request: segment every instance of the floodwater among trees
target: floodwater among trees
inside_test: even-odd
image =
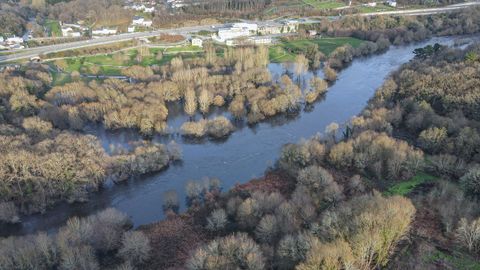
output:
[[[65,223],[68,218],[74,216],[84,216],[108,207],[114,207],[130,216],[136,226],[153,222],[164,218],[162,207],[165,192],[176,191],[181,201],[180,211],[185,210],[185,185],[190,181],[205,181],[205,177],[221,179],[224,190],[264,174],[265,170],[272,166],[279,155],[282,145],[297,142],[303,138],[308,138],[325,129],[332,122],[342,124],[362,111],[377,88],[381,86],[388,74],[413,58],[413,49],[430,44],[439,43],[443,45],[451,45],[455,42],[453,37],[444,37],[406,46],[393,47],[384,53],[354,60],[351,65],[339,73],[337,81],[329,88],[327,93],[315,103],[307,106],[296,114],[276,116],[253,126],[246,125],[246,121],[240,122],[233,121],[236,130],[226,139],[216,140],[206,138],[193,140],[180,135],[180,126],[191,117],[185,115],[180,105],[177,109],[174,104],[169,107],[169,117],[167,123],[172,135],[153,137],[154,142],[168,143],[173,140],[181,147],[183,155],[182,161],[177,162],[164,171],[134,179],[118,185],[106,184],[105,188],[92,195],[88,202],[69,205],[65,203],[59,204],[42,215],[38,214],[22,218],[22,223],[5,227],[0,230],[2,235],[26,234],[41,230],[54,230]],[[111,132],[99,127],[90,127],[89,132],[99,137],[106,151],[114,151],[120,148],[126,148],[143,138],[134,130],[126,130]],[[304,88],[308,88],[310,80],[314,75],[322,75],[321,70],[304,72],[297,77],[294,66],[270,63],[269,67],[273,80],[279,80],[284,73],[290,74],[293,82],[298,83]],[[206,117],[211,119],[217,116],[233,117],[226,111],[216,107]],[[204,116],[197,114],[195,120],[199,120]]]

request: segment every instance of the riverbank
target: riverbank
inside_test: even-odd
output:
[[[454,38],[437,38],[427,42],[407,46],[393,47],[386,53],[356,60],[339,74],[338,80],[332,85],[324,98],[292,118],[280,117],[252,126],[243,125],[225,141],[206,141],[202,144],[194,144],[177,136],[154,137],[153,142],[164,143],[175,139],[183,151],[183,162],[172,166],[164,172],[143,178],[139,181],[128,181],[123,184],[104,188],[92,196],[88,202],[80,204],[56,206],[45,214],[22,217],[24,223],[2,229],[5,234],[26,234],[41,230],[54,230],[72,216],[84,216],[109,206],[115,207],[131,216],[135,226],[150,223],[165,218],[164,214],[159,207],[162,203],[163,194],[168,191],[175,190],[180,198],[185,198],[185,185],[192,180],[199,181],[203,176],[216,177],[223,181],[223,190],[227,190],[253,177],[261,177],[267,168],[273,166],[279,155],[281,145],[298,141],[303,138],[308,138],[323,130],[330,122],[346,123],[351,117],[360,113],[388,74],[413,57],[412,50],[420,46],[437,42],[452,45]],[[100,139],[103,147],[108,150],[112,146],[122,147],[142,138],[136,132],[110,132],[98,129],[94,134]],[[270,67],[274,79],[285,72],[294,74],[292,67],[275,64]],[[179,112],[177,117],[171,118],[168,125],[178,127],[189,117]],[[302,75],[302,79],[308,80],[315,72],[309,72]],[[184,211],[186,206],[181,199],[180,211]]]
[[[337,135],[340,130],[338,125],[328,125],[323,136],[314,136],[295,144],[284,144],[274,166],[261,177],[233,187],[225,193],[220,193],[218,181],[210,179],[203,184],[192,182],[187,184],[187,211],[183,214],[173,214],[178,211],[179,199],[169,191],[163,199],[167,218],[162,221],[138,227],[134,232],[125,232],[120,248],[108,246],[109,250],[122,256],[122,261],[110,261],[108,254],[101,254],[104,246],[92,240],[89,233],[78,239],[96,249],[101,267],[113,267],[131,263],[146,269],[187,267],[191,269],[211,269],[209,258],[226,258],[213,261],[214,265],[238,265],[245,261],[259,269],[267,265],[289,269],[296,267],[319,267],[324,261],[317,261],[318,256],[330,256],[324,250],[340,250],[334,254],[341,264],[346,257],[354,264],[397,269],[409,262],[418,264],[425,268],[441,263],[458,267],[474,261],[461,244],[456,223],[465,226],[465,221],[450,218],[467,215],[478,216],[478,207],[465,197],[457,185],[431,178],[424,171],[449,179],[452,173],[462,175],[469,170],[479,170],[474,166],[460,166],[456,158],[475,163],[478,157],[470,149],[480,149],[480,140],[463,140],[465,131],[479,139],[477,128],[472,130],[476,115],[471,113],[474,107],[461,107],[465,114],[442,114],[455,108],[442,106],[433,109],[428,102],[438,93],[432,92],[426,96],[406,78],[411,78],[432,87],[440,83],[444,91],[464,97],[463,92],[456,92],[457,85],[467,94],[476,90],[468,86],[479,83],[478,77],[455,71],[478,67],[478,47],[470,47],[468,52],[437,45],[436,50],[427,55],[417,55],[415,60],[402,65],[401,69],[390,74],[387,80],[374,90],[367,102],[348,124],[340,141]],[[412,126],[434,125],[451,121],[457,125],[449,125],[451,137],[426,142],[433,127],[411,131]],[[367,250],[382,257],[365,261],[364,253],[352,253],[372,244],[371,239],[376,239],[383,244],[371,246]],[[417,144],[421,150],[392,135],[407,131],[414,139],[419,132]],[[75,222],[70,221],[60,232],[55,243],[61,243],[65,232],[75,233]],[[94,227],[110,216],[102,213],[78,222],[90,222]],[[130,258],[122,255],[134,243],[127,241],[131,235],[136,235],[136,252]],[[470,172],[461,177],[461,183],[476,175]],[[64,246],[59,246],[62,258],[69,256]],[[470,186],[461,185],[465,192],[477,192]],[[242,252],[244,244],[250,247],[247,257]],[[446,77],[454,81],[452,85],[443,85]],[[17,254],[5,254],[3,258],[16,258]],[[101,240],[106,235],[104,231],[97,231]],[[67,248],[76,248],[79,243],[70,243]],[[438,74],[426,82],[422,78],[431,78],[429,73]],[[444,210],[445,205],[453,207],[456,211]],[[456,148],[442,147],[454,142]],[[421,94],[424,100],[410,99]],[[409,236],[414,244],[402,240]],[[425,114],[424,109],[429,113],[429,117],[417,117]],[[124,225],[124,218],[114,218]],[[92,257],[81,257],[92,263]],[[18,238],[20,244],[27,238]],[[6,240],[6,249],[12,244]],[[239,250],[241,256],[235,257]]]

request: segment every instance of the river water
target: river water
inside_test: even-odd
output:
[[[172,165],[164,171],[117,185],[108,184],[100,191],[92,195],[89,202],[70,205],[62,203],[44,213],[22,218],[22,224],[0,228],[0,235],[18,235],[41,231],[53,231],[64,224],[69,217],[88,215],[108,207],[114,207],[127,214],[132,218],[135,226],[154,222],[164,218],[162,206],[164,192],[171,190],[177,191],[181,202],[181,211],[185,209],[184,190],[185,184],[190,180],[201,181],[205,176],[221,178],[223,190],[227,190],[237,183],[243,183],[253,178],[261,177],[267,168],[273,165],[279,155],[282,144],[298,142],[301,138],[307,138],[324,131],[326,126],[332,122],[345,123],[361,112],[376,90],[390,73],[413,58],[413,49],[437,42],[444,45],[453,45],[454,38],[444,37],[406,46],[392,47],[385,53],[357,59],[349,66],[339,73],[338,80],[329,88],[325,97],[308,110],[302,110],[298,115],[276,117],[270,120],[251,127],[244,124],[238,124],[237,129],[229,138],[222,141],[205,140],[192,142],[184,139],[175,131],[172,136],[153,138],[160,142],[176,141],[182,147],[183,161]],[[135,131],[109,132],[97,128],[90,131],[98,136],[106,149],[110,149],[112,145],[128,147],[129,142],[141,139]],[[168,124],[175,130],[188,118],[172,107]],[[291,70],[287,65],[270,64],[269,68],[274,79]],[[307,82],[313,75],[311,71],[301,76],[300,81]],[[221,110],[215,110],[209,117],[226,113]],[[323,76],[320,71],[315,71],[315,75]]]

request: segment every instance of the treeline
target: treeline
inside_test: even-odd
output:
[[[237,15],[244,14],[248,12],[257,12],[266,8],[271,2],[271,0],[258,0],[260,1],[244,0],[235,1],[229,0],[194,0],[190,1],[185,1],[186,7],[184,7],[185,12],[189,13],[198,14],[207,14],[218,13],[223,15],[227,15],[231,13]]]
[[[72,1],[63,1],[50,5],[46,5],[46,11],[49,17],[64,22],[75,23],[80,20],[85,21],[89,25],[93,24],[106,26],[111,25],[127,25],[130,23],[133,12],[123,8],[123,1],[115,0],[98,1],[92,0],[74,0]]]
[[[428,154],[422,166],[423,170],[442,179],[431,188],[415,196],[415,205],[423,214],[433,210],[436,214],[430,218],[432,225],[441,229],[431,236],[440,247],[449,250],[461,247],[474,256],[478,256],[480,239],[472,233],[479,228],[478,221],[480,213],[478,209],[478,199],[480,195],[480,174],[479,165],[480,159],[479,99],[478,90],[480,86],[480,63],[479,59],[480,49],[479,44],[469,46],[464,50],[452,49],[440,46],[421,48],[415,51],[432,51],[427,54],[420,54],[412,61],[393,74],[378,91],[363,114],[353,119],[350,127],[353,134],[362,134],[363,130],[373,130],[390,134],[404,138],[411,144],[420,148]],[[403,254],[399,261],[411,260],[415,261],[414,256]],[[456,241],[454,245],[445,238]],[[421,242],[420,237],[415,243]],[[424,263],[417,260],[420,265]]]
[[[78,81],[51,88],[45,94],[43,98],[51,105],[42,112],[42,116],[51,121],[56,127],[80,130],[88,123],[102,122],[108,129],[135,128],[145,135],[166,132],[168,112],[166,104],[170,102],[179,102],[183,105],[184,111],[194,121],[196,115],[200,113],[206,116],[214,106],[227,108],[234,119],[245,119],[252,124],[278,114],[297,111],[304,102],[311,103],[327,90],[327,83],[319,78],[313,78],[311,82],[312,87],[304,91],[286,75],[282,76],[279,83],[271,83],[271,73],[267,70],[268,58],[268,49],[264,47],[225,48],[223,57],[218,56],[215,46],[207,45],[204,56],[192,59],[173,58],[167,66],[140,66],[136,65],[123,69],[121,73],[136,81],[132,83],[111,79],[100,82],[88,82]],[[186,135],[202,136],[208,133],[214,137],[224,137],[232,131],[230,120],[223,118],[208,122],[186,123],[182,129]],[[296,74],[303,74],[308,68],[308,62],[303,55],[299,55],[296,64]]]
[[[480,46],[474,45],[463,51],[442,47],[429,57],[419,57],[396,72],[379,90],[361,115],[352,119],[341,136],[336,124],[328,125],[324,136],[285,146],[278,162],[278,167],[295,179],[296,189],[290,194],[252,191],[261,187],[275,187],[269,182],[252,185],[252,190],[238,189],[237,194],[233,191],[214,205],[205,204],[213,210],[203,223],[207,230],[217,232],[218,238],[198,249],[186,263],[188,269],[236,268],[242,265],[249,269],[346,269],[350,268],[373,269],[387,266],[395,244],[407,231],[417,209],[418,220],[429,218],[432,226],[441,227],[422,239],[422,228],[416,229],[412,236],[413,245],[398,254],[399,258],[388,266],[394,269],[416,264],[426,268],[430,265],[421,259],[425,251],[415,247],[431,240],[442,249],[451,250],[460,247],[474,256],[478,256],[480,239],[474,232],[479,228],[479,214],[476,198],[480,195],[478,160],[479,153],[477,99],[480,82],[478,78]],[[415,206],[407,199],[400,197],[383,198],[378,194],[368,195],[372,185],[381,188],[403,181],[423,170],[450,181],[439,181],[423,192],[413,193]],[[368,227],[370,234],[355,226],[357,218],[359,212],[362,224]],[[380,230],[390,237],[376,240]],[[413,147],[409,143],[423,149],[428,155]],[[364,244],[373,242],[379,244],[371,247]],[[403,137],[406,141],[392,137]],[[344,138],[336,143],[338,137]]]
[[[374,43],[365,43],[358,50],[367,52],[385,49],[391,44],[398,45],[424,40],[434,35],[451,35],[472,34],[480,31],[480,8],[473,7],[468,9],[460,11],[437,15],[421,16],[346,16],[342,19],[333,21],[323,18],[319,24],[307,24],[301,25],[301,32],[314,29],[320,34],[328,36],[349,36],[369,41]],[[357,54],[353,48],[348,50],[350,55]]]
[[[125,214],[109,208],[85,218],[71,218],[64,227],[60,228],[58,232],[53,234],[41,233],[34,235],[4,238],[0,239],[0,269],[82,269],[89,270],[104,269],[110,262],[101,260],[107,255],[119,261],[117,269],[135,269],[141,266],[150,258],[151,248],[149,240],[141,231],[128,231],[132,224],[130,220]]]

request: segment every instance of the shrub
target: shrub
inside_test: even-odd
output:
[[[433,153],[437,153],[445,147],[445,143],[448,137],[446,128],[442,127],[442,128],[433,127],[422,131],[419,135],[418,140],[421,146],[426,150]]]
[[[287,144],[282,147],[281,155],[279,160],[279,164],[281,168],[285,170],[294,175],[295,175],[298,170],[306,166],[310,163],[312,158],[310,153],[308,147],[302,144]]]
[[[283,203],[285,199],[283,197],[280,193],[276,192],[266,193],[267,192],[258,191],[254,191],[251,196],[253,200],[257,202],[259,210],[260,211],[264,214],[269,214],[274,213],[277,207]]]
[[[164,192],[163,197],[163,207],[164,211],[171,210],[175,212],[177,212],[179,208],[180,204],[177,192],[175,190],[172,190]]]
[[[134,265],[140,265],[146,262],[150,257],[151,250],[150,241],[144,233],[140,231],[128,231],[130,232],[125,232],[123,238],[122,242],[122,246],[119,251],[119,255],[126,261],[131,263]]]
[[[167,149],[170,159],[174,161],[179,160],[181,160],[182,156],[182,150],[180,146],[174,141],[173,140],[167,145]]]
[[[46,121],[41,120],[40,118],[35,116],[36,117],[31,117],[25,118],[24,117],[22,126],[30,135],[35,136],[45,136],[49,134],[52,130],[53,127],[51,123]]]
[[[97,261],[95,257],[93,249],[89,245],[85,246],[78,246],[70,247],[62,251],[61,259],[60,268],[66,270],[93,270],[100,269]]]
[[[323,168],[319,166],[310,166],[304,169],[299,172],[297,180],[300,185],[304,185],[310,189],[322,189],[322,187],[334,181],[333,177],[328,171]]]
[[[462,218],[459,223],[459,226],[456,231],[456,236],[457,240],[471,252],[478,252],[480,249],[480,218],[473,221],[469,223],[466,218]]]
[[[206,134],[207,130],[207,120],[201,120],[197,122],[186,122],[182,124],[181,129],[183,135],[188,136],[198,137],[202,137]]]
[[[91,240],[92,247],[99,251],[107,252],[118,248],[120,244],[122,237],[123,231],[128,228],[132,225],[131,221],[126,214],[122,213],[117,210],[113,208],[108,208],[89,218],[89,221],[92,225],[92,242]]]
[[[374,195],[367,195],[356,197],[345,203],[340,207],[332,211],[327,211],[322,218],[322,227],[328,235],[324,236],[331,239],[344,239],[349,245],[354,256],[354,263],[356,268],[363,269],[374,269],[379,267],[383,267],[387,264],[389,257],[399,240],[403,238],[409,230],[411,222],[415,213],[415,208],[409,199],[400,196],[396,196],[385,198],[375,192]]]
[[[56,246],[50,237],[44,233],[39,233],[41,234],[16,237],[11,237],[3,239],[0,239],[0,269],[53,269],[59,262],[58,252]]]
[[[212,94],[212,93],[205,89],[203,89],[200,93],[198,99],[199,107],[200,111],[204,114],[208,113],[209,109],[213,99]]]
[[[220,107],[224,105],[225,103],[225,101],[223,97],[219,95],[216,95],[213,99],[213,104],[216,106]]]
[[[274,243],[279,233],[278,223],[274,215],[265,215],[260,221],[255,230],[255,235],[261,242],[266,243]]]
[[[341,187],[335,182],[332,175],[327,171],[323,168],[318,166],[309,166],[299,172],[297,180],[299,185],[305,186],[310,193],[312,198],[315,202],[316,206],[319,207],[322,202],[331,202],[337,200],[341,197],[342,191]]]
[[[346,168],[350,167],[354,156],[353,145],[349,143],[345,142],[341,142],[339,143],[334,145],[331,149],[329,155],[329,161],[338,168]]]
[[[210,120],[205,120],[203,119],[197,122],[185,122],[181,127],[182,132],[184,136],[202,137],[208,135],[215,138],[219,138],[224,137],[230,134],[234,129],[234,127],[228,119],[222,116],[220,116]]]
[[[308,233],[300,233],[295,235],[287,235],[283,237],[279,243],[277,251],[278,260],[277,264],[278,264],[279,269],[293,269],[300,262],[305,260],[308,252],[314,244],[316,242],[318,242],[318,239],[312,235]]]
[[[187,261],[187,269],[192,270],[205,270],[228,269],[263,270],[265,265],[263,255],[258,245],[244,233],[239,233],[211,241],[209,244],[196,250],[192,257]]]
[[[323,72],[324,70],[325,79],[328,81],[332,82],[336,80],[337,79],[337,75],[336,71],[327,65],[326,67],[325,65]]]
[[[427,205],[437,211],[441,219],[444,230],[448,233],[452,232],[457,226],[458,221],[462,218],[470,219],[478,215],[479,212],[477,203],[472,201],[470,198],[466,198],[463,191],[455,184],[441,180],[432,191],[427,196]],[[448,204],[444,203],[448,201]]]
[[[224,137],[228,135],[234,130],[234,126],[231,123],[226,117],[220,116],[208,121],[207,126],[207,134],[215,138],[219,138]]]
[[[290,201],[283,202],[276,210],[275,215],[278,223],[278,227],[279,227],[282,233],[287,234],[297,232],[300,228],[301,222],[298,218],[297,214],[298,212],[294,205]]]
[[[330,243],[322,243],[318,241],[313,242],[311,249],[308,251],[306,261],[302,263],[295,268],[298,270],[306,270],[329,269],[356,269],[354,265],[354,256],[350,247],[348,243],[341,240]]]
[[[20,221],[18,214],[17,208],[13,202],[1,202],[0,205],[0,222],[15,223],[16,223]]]
[[[210,215],[207,219],[207,229],[214,232],[218,232],[224,230],[227,224],[227,217],[226,213],[224,209],[215,209]]]
[[[433,173],[438,173],[445,176],[458,178],[464,175],[467,169],[464,161],[455,156],[446,154],[442,154],[438,155],[430,156],[428,169]]]
[[[247,198],[240,204],[237,210],[237,219],[240,226],[246,229],[253,228],[256,226],[262,214],[260,207],[258,203],[255,199],[251,198]]]
[[[465,175],[460,178],[460,183],[465,193],[476,196],[480,195],[480,168],[476,167],[471,169],[465,174]]]

